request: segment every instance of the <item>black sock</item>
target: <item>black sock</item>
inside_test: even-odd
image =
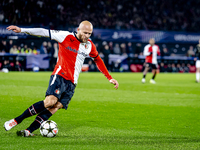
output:
[[[27,129],[28,130],[32,133],[34,131],[39,128],[42,123],[50,118],[52,115],[50,111],[46,109],[47,110],[45,110],[38,115],[34,121]]]
[[[16,120],[18,124],[22,122],[25,118],[35,115],[41,112],[46,109],[44,106],[44,102],[42,101],[40,101],[32,105],[27,109],[19,116],[14,119]]]
[[[156,73],[155,73],[152,78],[154,81],[155,76],[156,78]]]
[[[146,76],[146,75],[147,74],[143,75],[143,78],[147,77]]]

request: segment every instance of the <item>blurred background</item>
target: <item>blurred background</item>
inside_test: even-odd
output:
[[[91,39],[95,44],[100,55],[104,61],[109,71],[114,72],[140,72],[143,70],[144,60],[143,51],[144,47],[148,42],[150,38],[154,38],[157,44],[160,48],[161,54],[158,58],[160,72],[195,72],[194,52],[199,41],[200,37],[200,10],[199,6],[200,2],[195,0],[181,0],[177,1],[171,0],[100,0],[93,1],[73,0],[1,0],[0,5],[0,70],[6,68],[10,71],[52,71],[56,63],[58,50],[58,45],[56,41],[51,41],[47,38],[30,36],[23,33],[17,34],[11,31],[7,31],[6,27],[10,25],[15,25],[26,28],[37,28],[37,27],[49,29],[73,31],[77,28],[80,22],[84,20],[88,20],[94,25],[94,30]],[[93,61],[89,57],[85,60],[82,71],[98,71]]]

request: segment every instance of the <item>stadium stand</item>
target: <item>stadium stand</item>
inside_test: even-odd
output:
[[[29,25],[40,26],[49,26],[52,28],[65,28],[66,26],[73,27],[80,23],[81,20],[90,20],[96,28],[122,29],[135,30],[150,30],[185,31],[191,31],[195,32],[200,30],[199,23],[200,25],[199,15],[200,17],[200,9],[199,7],[200,1],[192,0],[181,0],[177,1],[171,0],[152,0],[134,0],[136,1],[128,0],[96,0],[95,3],[92,1],[72,0],[74,1],[66,0],[3,0],[0,4],[0,23],[3,24]]]
[[[124,30],[169,31],[173,31],[196,32],[200,31],[199,23],[200,9],[199,7],[200,1],[190,0],[191,1],[183,0],[178,1],[168,0],[169,1],[161,0],[134,0],[136,1],[128,0],[96,0],[95,3],[92,1],[72,0],[74,1],[66,0],[3,0],[0,4],[0,25],[8,25],[12,24],[20,26],[44,27],[52,29],[63,29],[63,30],[75,28],[82,20],[90,20],[93,24],[95,28]],[[95,37],[92,38],[99,52],[103,57],[104,47],[108,45],[110,54],[115,54],[120,56],[127,56],[127,60],[117,60],[116,62],[106,63],[110,71],[141,71],[144,60],[141,56],[143,51],[143,47],[148,43],[120,42],[103,41]],[[192,52],[195,47],[195,43],[158,43],[161,51],[161,56],[169,56],[175,59],[172,59],[159,59],[159,64],[164,63],[162,70],[165,72],[172,72],[169,65],[179,68],[183,66],[187,71],[187,67],[191,68],[190,71],[193,70],[194,61],[188,60],[176,59],[180,56],[186,56],[193,57]],[[42,40],[38,40],[37,38],[29,39],[11,40],[4,38],[0,40],[0,53],[25,53],[36,54],[45,53],[51,56],[50,70],[52,70],[53,65],[55,65],[55,60],[53,56],[52,48],[43,47]],[[23,57],[19,57],[17,61],[10,57],[0,57],[0,70],[4,65],[4,60],[9,60],[12,70],[21,70],[26,69]],[[93,64],[87,59],[86,63],[90,62],[88,67],[92,68]],[[52,41],[50,45],[55,44]],[[18,69],[15,68],[17,62],[17,64]],[[180,71],[182,69],[173,69]],[[43,52],[45,48],[47,51]]]

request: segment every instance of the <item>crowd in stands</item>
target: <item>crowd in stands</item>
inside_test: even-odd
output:
[[[139,59],[139,56],[143,56],[143,51],[146,44],[142,43],[133,43],[129,42],[125,43],[116,43],[103,41],[102,43],[96,43],[96,46],[101,56],[103,56],[105,64],[110,71],[120,72],[121,71],[125,71],[122,67],[123,66],[123,62],[117,61],[115,63],[109,64],[109,55],[112,54],[123,56],[127,56],[128,60],[124,63],[130,64],[127,70],[126,71],[130,71],[137,72],[137,71],[141,72],[143,68],[144,64],[144,59]],[[173,48],[169,52],[169,50],[166,44],[159,44],[160,49],[161,53],[161,60],[160,58],[159,60],[159,64],[160,72],[174,72],[172,73],[179,72],[181,73],[186,72],[184,73],[190,72],[194,72],[195,70],[193,57],[195,56],[195,46],[193,45],[183,45],[179,44],[174,44],[176,48],[177,47],[181,47],[181,49],[186,49],[180,53],[177,49],[175,53],[175,51]],[[174,59],[170,60],[166,60],[162,59],[165,56],[170,56],[171,58],[176,57],[187,57],[191,58],[190,60],[186,60],[186,61],[182,60],[178,60]],[[95,71],[95,69],[97,70],[92,62],[89,62],[89,67],[91,71]],[[132,70],[131,64],[137,64],[135,65],[139,68],[138,69],[134,69]]]
[[[7,40],[1,40],[0,43],[0,54],[22,54],[16,57],[16,62],[12,62],[14,61],[12,56],[6,55],[0,58],[0,68],[8,68],[8,70],[10,70],[21,71],[25,69],[24,59],[23,56],[30,55],[48,54],[49,58],[49,70],[53,70],[54,67],[56,63],[58,55],[58,43],[56,42],[53,43],[49,41],[45,41],[40,45],[33,46],[31,45],[20,43],[16,41],[14,45],[14,43],[13,40],[5,41]],[[38,47],[40,48],[37,48]]]
[[[160,63],[160,72],[165,72],[180,73],[184,73],[193,72],[195,71],[195,67],[190,65],[189,63],[187,64],[183,63],[181,64],[177,63],[179,64],[171,63],[173,64],[167,64],[165,65],[164,63]]]
[[[99,53],[107,56],[109,54],[125,55],[131,57],[137,57],[143,55],[144,46],[148,43],[138,43],[126,42],[120,43],[114,42],[114,43],[110,41],[109,42],[105,41],[98,43],[95,44]],[[193,44],[189,45],[191,44],[183,45],[183,46],[180,44],[171,44],[174,46],[170,46],[170,44],[163,44],[157,43],[159,44],[155,43],[159,46],[161,52],[161,56],[181,56],[194,57],[195,55],[195,45]],[[179,47],[181,48],[176,48],[175,50],[175,47]]]
[[[64,29],[67,27],[76,27],[83,20],[90,20],[93,24],[95,28],[123,29],[134,30],[154,30],[177,31],[190,31],[195,32],[200,30],[200,18],[199,20],[200,13],[200,9],[199,7],[200,1],[194,0],[177,0],[179,1],[171,0],[103,0],[90,1],[76,0],[10,0],[2,0],[0,4],[0,24],[6,25],[9,24],[21,25],[46,26],[50,27],[52,29]]]
[[[74,1],[66,0],[2,0],[0,4],[0,25],[10,25],[12,24],[20,26],[45,27],[52,29],[65,30],[71,28],[77,27],[82,20],[87,20],[91,21],[95,28],[131,30],[151,30],[174,31],[188,31],[195,32],[200,31],[200,18],[199,20],[200,13],[200,9],[199,7],[200,1],[192,0],[181,0],[177,1],[171,0],[112,0],[98,0],[94,1],[72,0]],[[112,71],[120,71],[122,62],[118,61],[115,64],[109,65],[109,55],[114,54],[122,56],[127,56],[129,59],[128,65],[134,62],[142,65],[143,61],[136,61],[138,57],[143,55],[143,48],[145,43],[133,43],[129,42],[125,43],[115,43],[107,41],[97,41],[93,40],[101,56],[103,56],[106,66]],[[29,55],[30,54],[36,55],[41,54],[48,54],[50,62],[50,70],[52,70],[56,62],[58,49],[58,44],[47,41],[39,44],[22,44],[18,42],[16,43],[11,40],[0,40],[0,53],[21,54]],[[181,46],[178,44],[171,46],[168,44],[160,44],[161,56],[175,56],[180,55],[182,56],[193,57],[195,46],[193,45]],[[164,62],[160,62],[160,72],[188,72],[186,68],[191,68],[191,63],[179,62],[172,62],[168,63]],[[15,68],[12,67],[13,65],[6,56],[4,61],[0,65],[0,69],[3,66],[11,66],[13,70],[23,70],[22,64],[18,59],[15,63]],[[88,61],[91,71],[96,69],[92,61]]]
[[[96,42],[95,44],[100,55],[104,60],[105,64],[110,71],[120,71],[120,68],[122,64],[122,62],[118,62],[110,64],[109,61],[109,55],[112,54],[123,56],[127,57],[128,62],[125,63],[130,64],[143,64],[145,60],[141,60],[137,57],[143,55],[143,49],[146,44],[142,43],[133,43],[129,42],[125,43],[116,43],[104,41],[101,42]],[[58,46],[57,42],[44,41],[38,45],[30,44],[24,44],[19,42],[19,40],[15,40],[13,43],[13,40],[0,40],[0,53],[20,54],[29,55],[48,54],[49,58],[49,66],[50,66],[49,70],[53,70],[54,66],[55,66],[58,55]],[[160,61],[159,66],[160,64],[160,72],[189,72],[188,68],[191,68],[191,63],[185,62],[178,62],[178,61],[167,63],[169,62]],[[3,64],[0,64],[0,68],[5,67],[9,68],[9,70],[24,70],[24,68],[19,66],[22,66],[23,61],[22,63],[19,58],[16,61],[14,66],[13,63],[9,62],[9,59],[4,59],[6,60],[2,60]],[[160,44],[161,56],[176,56],[175,54],[170,52],[165,44],[164,45]],[[192,57],[194,57],[194,46],[192,45],[188,46],[188,50],[186,50],[183,56]],[[92,61],[88,61],[89,67],[90,67],[90,71],[97,71],[97,69]],[[142,68],[140,68],[140,71],[142,71]],[[130,71],[132,70],[127,70]]]
[[[15,44],[13,44],[13,40],[8,40],[10,41],[4,40],[0,40],[0,53],[4,53],[17,54],[35,54],[33,55],[42,54],[51,54],[49,55],[56,57],[57,59],[58,46],[59,45],[55,42],[52,47],[52,43],[50,42],[48,42],[44,41],[39,49],[34,46],[29,45],[29,46],[26,44],[21,43]]]

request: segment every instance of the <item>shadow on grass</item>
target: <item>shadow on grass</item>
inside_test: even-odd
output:
[[[158,136],[84,136],[86,137],[80,136],[57,136],[57,138],[62,138],[66,139],[64,143],[63,144],[67,144],[65,143],[72,144],[80,143],[84,142],[86,144],[108,144],[125,145],[123,144],[130,145],[147,145],[162,144],[166,144],[185,143],[196,143],[200,142],[200,139],[184,137],[176,137]],[[60,143],[61,145],[62,143],[62,142]]]
[[[37,135],[33,137],[23,138],[25,137],[19,137],[14,133],[10,133],[6,135],[6,139],[3,140],[2,147],[7,147],[7,145],[14,145],[18,147],[22,147],[22,144],[25,149],[28,147],[23,145],[29,145],[35,143],[37,143],[36,147],[43,148],[40,146],[44,146],[46,147],[42,149],[50,148],[50,149],[54,149],[55,147],[60,148],[71,146],[71,147],[75,146],[78,150],[81,147],[87,146],[85,147],[91,146],[95,148],[96,147],[100,147],[100,150],[103,146],[104,147],[103,149],[109,146],[114,147],[122,147],[126,149],[130,149],[134,147],[142,148],[147,149],[165,149],[198,149],[200,146],[200,139],[198,138],[192,137],[180,137],[176,136],[172,137],[168,136],[158,136],[132,135],[134,136],[128,135],[121,135],[117,136],[107,135],[89,135],[79,134],[81,135],[66,133],[68,134],[61,134],[61,133],[57,136],[53,138],[49,138],[43,137],[39,134],[35,134]]]

